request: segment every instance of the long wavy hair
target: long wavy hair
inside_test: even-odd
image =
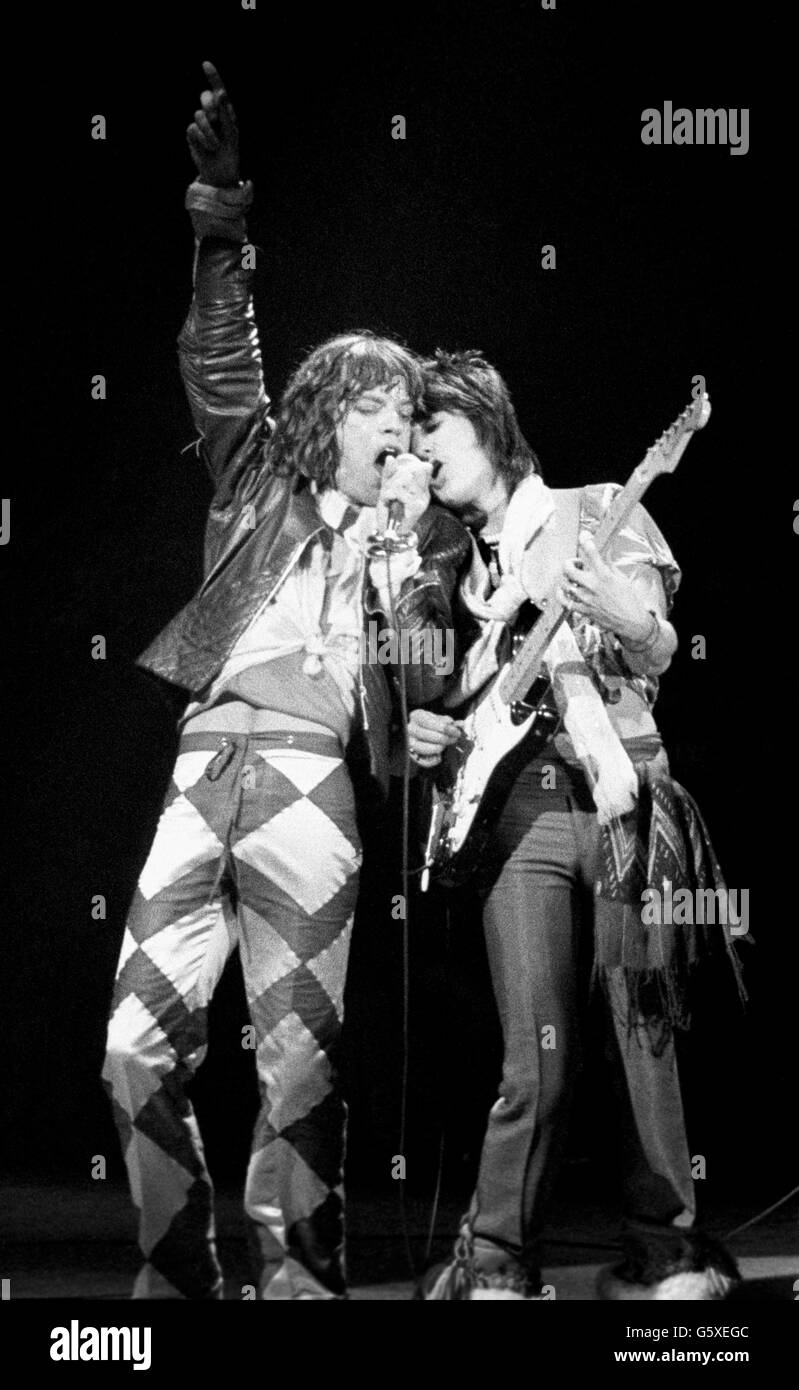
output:
[[[423,380],[420,360],[400,343],[392,339],[378,336],[368,330],[357,330],[330,339],[315,348],[294,372],[281,399],[274,428],[266,444],[265,456],[271,471],[282,476],[296,476],[315,481],[321,490],[334,486],[340,458],[336,432],[350,401],[365,391],[399,381],[404,382],[416,412],[421,408]]]
[[[507,385],[498,371],[477,350],[449,353],[438,349],[433,358],[423,362],[424,382],[423,413],[426,418],[440,411],[459,413],[470,420],[481,445],[488,453],[499,474],[505,478],[511,493],[527,474],[542,472],[538,457],[522,433]]]

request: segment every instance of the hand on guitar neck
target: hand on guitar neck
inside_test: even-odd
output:
[[[583,617],[618,636],[621,641],[636,644],[643,642],[652,631],[653,615],[633,582],[602,558],[590,533],[583,531],[580,536],[578,558],[565,564],[563,580],[557,591],[558,601],[576,617]]]

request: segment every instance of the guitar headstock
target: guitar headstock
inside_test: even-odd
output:
[[[641,467],[648,478],[674,471],[687,445],[689,435],[706,425],[711,413],[710,399],[706,391],[700,397],[694,399],[668,428],[661,435],[649,449]]]

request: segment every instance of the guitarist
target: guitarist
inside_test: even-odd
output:
[[[413,451],[433,465],[432,493],[466,523],[472,533],[472,563],[458,590],[467,653],[442,709],[415,709],[409,724],[409,755],[421,768],[434,769],[463,732],[455,717],[510,656],[514,634],[530,629],[540,600],[560,575],[559,597],[570,615],[547,650],[552,731],[515,775],[479,874],[485,941],[505,1046],[500,1094],[489,1115],[476,1188],[449,1264],[426,1277],[427,1299],[541,1299],[538,1242],[567,1134],[571,1093],[580,1062],[585,960],[602,989],[606,1051],[620,1100],[625,1218],[623,1263],[600,1274],[599,1297],[614,1299],[720,1299],[739,1277],[728,1253],[695,1230],[696,1203],[674,1047],[674,1029],[687,1021],[682,961],[695,959],[703,944],[693,927],[671,928],[672,936],[641,933],[640,865],[656,866],[674,880],[673,846],[682,839],[695,884],[723,882],[697,808],[671,777],[653,713],[658,684],[678,645],[668,614],[681,576],[667,543],[646,510],[638,504],[602,559],[591,536],[618,488],[610,484],[558,492],[544,486],[537,458],[522,436],[506,384],[477,352],[440,353],[426,365],[425,420],[416,430]]]

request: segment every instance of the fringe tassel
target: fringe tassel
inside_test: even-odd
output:
[[[686,888],[692,896],[705,891],[727,896],[727,888],[706,827],[696,803],[679,783],[668,777],[649,773],[648,764],[639,765],[641,782],[637,815],[602,828],[601,871],[595,887],[595,924],[594,979],[599,981],[618,1018],[625,1013],[629,1033],[642,1026],[656,1033],[661,1025],[667,1038],[673,1030],[690,1027],[689,995],[692,973],[701,962],[720,958],[722,943],[742,1005],[748,1000],[729,922],[690,917],[686,922],[643,920],[644,891],[662,890],[667,882],[675,893]],[[626,1003],[620,1003],[619,981],[623,981]]]

